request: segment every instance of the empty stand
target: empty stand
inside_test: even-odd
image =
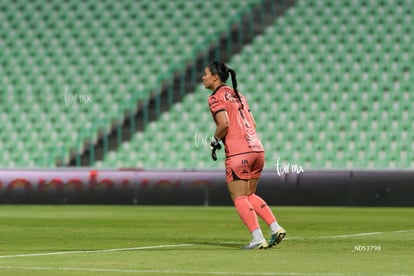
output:
[[[173,76],[173,69],[195,58],[198,51],[209,46],[207,42],[218,38],[211,35],[228,31],[230,19],[260,0],[230,1],[189,1],[185,0],[171,1],[70,1],[42,0],[29,3],[23,0],[0,2],[0,18],[2,25],[0,32],[0,73],[2,85],[0,102],[1,114],[6,114],[10,130],[2,130],[2,150],[8,150],[0,166],[5,167],[18,167],[55,166],[55,158],[63,158],[67,161],[72,150],[82,150],[82,139],[96,140],[98,130],[109,130],[113,123],[123,119],[123,108],[134,111],[137,107],[137,101],[144,101],[159,90],[161,77],[167,79]],[[210,12],[219,7],[218,12]]]
[[[414,87],[410,79],[413,69],[413,25],[412,0],[402,1],[300,1],[261,35],[256,38],[251,45],[246,45],[241,54],[234,56],[229,63],[238,73],[240,89],[250,100],[253,112],[258,120],[258,130],[267,152],[266,167],[273,170],[277,157],[286,162],[303,164],[305,169],[360,169],[369,168],[382,169],[413,168],[414,160],[409,153],[413,146],[412,124],[414,117],[411,95]],[[208,147],[196,147],[191,136],[196,132],[203,136],[211,135],[214,129],[207,106],[208,91],[200,86],[180,104],[181,108],[173,108],[169,115],[162,118],[147,131],[130,143],[135,145],[154,140],[146,149],[134,148],[148,158],[129,158],[127,152],[119,151],[116,158],[125,166],[188,168],[217,168],[222,165],[209,160]],[[181,139],[176,139],[164,128],[173,125],[178,133],[184,134]],[[105,160],[97,165],[104,166],[110,165]],[[163,148],[157,152],[152,145]],[[163,149],[166,140],[170,145]]]
[[[83,139],[98,140],[99,132],[107,132],[124,117],[124,110],[136,111],[137,102],[147,100],[159,91],[162,79],[171,80],[175,70],[196,59],[198,51],[208,50],[209,42],[217,42],[216,35],[230,31],[229,20],[241,16],[241,12],[250,8],[261,0],[231,1],[212,0],[208,1],[76,1],[42,0],[29,3],[23,0],[0,1],[0,78],[2,85],[0,96],[0,115],[2,126],[0,133],[1,167],[28,167],[55,166],[55,158],[69,159],[72,150],[83,151]],[[377,169],[414,168],[414,134],[414,104],[413,97],[414,37],[412,0],[398,0],[318,1],[299,1],[252,42],[231,58],[229,65],[237,70],[240,91],[247,96],[258,123],[258,130],[266,150],[266,169],[274,169],[278,158],[284,162],[303,164],[304,169]],[[208,92],[201,85],[144,130],[94,165],[98,167],[124,167],[202,169],[223,168],[223,152],[219,153],[219,162],[211,162],[208,143],[215,128],[207,107]]]

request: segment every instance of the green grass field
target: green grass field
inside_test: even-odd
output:
[[[275,214],[288,233],[286,239],[277,247],[265,250],[240,250],[240,246],[249,242],[250,236],[233,207],[191,207],[109,206],[56,206],[4,205],[0,208],[0,275],[176,275],[297,275],[301,276],[316,275],[414,275],[414,208],[363,208],[299,207],[273,207]],[[262,224],[264,234],[269,230]]]

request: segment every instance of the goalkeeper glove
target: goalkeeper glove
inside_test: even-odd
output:
[[[210,144],[211,150],[211,156],[214,161],[218,160],[217,159],[216,150],[220,150],[221,148],[220,140],[215,137],[214,138],[211,142]]]

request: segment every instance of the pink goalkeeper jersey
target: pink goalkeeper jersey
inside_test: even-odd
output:
[[[234,92],[233,88],[226,85],[221,85],[208,97],[208,102],[210,110],[214,119],[216,114],[222,111],[226,111],[228,115],[229,121],[228,133],[223,140],[225,148],[226,157],[251,152],[263,152],[264,150],[261,142],[258,136],[257,136],[253,121],[249,113],[250,109],[244,96],[239,93],[243,104],[243,109]]]

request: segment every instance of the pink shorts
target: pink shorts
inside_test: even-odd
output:
[[[235,180],[247,180],[251,179],[260,178],[264,166],[265,160],[265,156],[264,152],[250,152],[245,154],[235,155],[227,158],[225,162],[226,170],[226,181],[227,183],[231,182]]]

